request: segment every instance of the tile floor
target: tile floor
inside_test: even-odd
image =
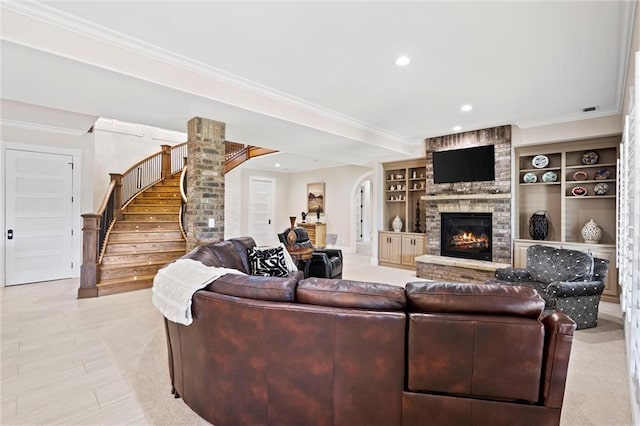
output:
[[[136,341],[137,333],[143,334],[156,323],[158,314],[150,303],[150,289],[92,299],[75,299],[79,280],[72,279],[0,288],[1,376],[0,389],[1,407],[0,424],[139,425],[152,423],[146,417],[127,380],[107,344],[115,339],[123,344]],[[374,266],[366,255],[345,254],[344,278],[403,285],[418,280],[413,271]],[[612,303],[608,310],[620,309]],[[179,404],[181,400],[171,399],[172,403]]]

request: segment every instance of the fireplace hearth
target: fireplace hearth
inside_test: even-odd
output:
[[[492,261],[492,213],[441,213],[441,256]]]

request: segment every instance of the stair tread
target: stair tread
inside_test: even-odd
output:
[[[130,252],[108,253],[104,253],[103,259],[106,257],[113,257],[129,255],[133,255],[156,254],[166,254],[174,252],[180,252],[184,253],[184,249],[181,249],[177,249],[157,250],[143,250]]]
[[[131,240],[122,241],[124,240],[116,241],[109,241],[108,245],[109,244],[116,244],[121,245],[121,244],[144,243],[171,243],[182,242],[186,243],[185,239],[180,238],[178,239],[161,239],[155,240],[151,239],[151,240],[147,239]]]
[[[168,262],[164,260],[158,261],[137,262],[125,263],[121,263],[104,265],[100,265],[101,270],[109,270],[126,268],[130,268],[150,266],[162,266],[168,263]]]
[[[126,283],[134,281],[141,281],[155,278],[155,274],[148,274],[146,275],[133,275],[126,277],[117,278],[102,280],[96,286],[113,285],[122,283]],[[133,279],[134,276],[137,279]]]

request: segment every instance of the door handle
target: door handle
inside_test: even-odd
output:
[[[11,229],[10,228],[7,232],[7,239],[12,240],[13,238],[13,230]]]
[[[268,219],[268,223],[270,226],[271,222],[271,219]]]

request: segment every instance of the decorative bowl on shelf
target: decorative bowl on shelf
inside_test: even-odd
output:
[[[601,182],[599,183],[597,183],[594,187],[594,193],[597,195],[605,195],[609,190],[609,186],[607,183]]]
[[[546,171],[542,176],[542,181],[545,182],[556,182],[557,180],[557,175],[555,172],[551,171]]]
[[[537,176],[533,173],[527,173],[523,175],[523,182],[528,183],[533,183],[537,182]]]
[[[574,172],[573,176],[573,180],[578,181],[582,181],[587,180],[588,176],[586,172],[581,170]]]
[[[542,168],[546,167],[549,163],[549,159],[547,156],[543,155],[537,155],[533,157],[532,162],[533,167],[538,168]]]
[[[581,159],[581,163],[584,165],[592,165],[597,163],[599,156],[595,151],[587,151],[582,155]]]
[[[599,168],[594,175],[594,179],[599,180],[609,179],[611,175],[611,171],[606,168]]]
[[[585,187],[579,186],[575,186],[577,187],[572,188],[571,193],[575,196],[586,196],[588,192],[588,191]]]

